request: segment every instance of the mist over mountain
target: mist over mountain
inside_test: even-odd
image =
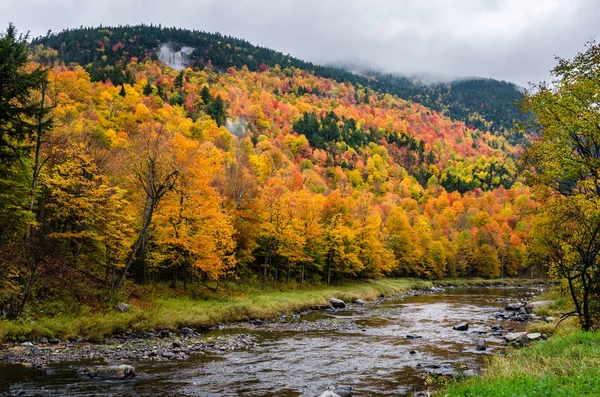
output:
[[[240,68],[244,66],[253,71],[261,67],[292,66],[336,81],[362,85],[382,93],[387,93],[419,103],[447,115],[453,119],[462,121],[475,128],[505,135],[514,143],[521,142],[523,136],[515,136],[512,130],[514,123],[524,119],[516,104],[521,98],[521,92],[515,84],[486,78],[446,78],[438,82],[435,76],[425,75],[409,76],[380,72],[366,65],[341,64],[337,66],[327,66],[317,65],[274,50],[254,45],[245,40],[214,33],[149,25],[127,26],[71,29],[34,39],[32,44],[43,44],[57,50],[61,59],[67,63],[76,62],[87,67],[94,80],[105,80],[109,77],[114,84],[123,83],[124,75],[119,76],[118,66],[132,56],[142,59],[146,56],[160,53],[162,44],[169,43],[177,50],[187,46],[197,49],[187,56],[191,66],[204,67],[208,64],[223,71],[230,67]],[[99,43],[111,44],[111,51],[98,51]],[[118,65],[108,72],[105,65]]]

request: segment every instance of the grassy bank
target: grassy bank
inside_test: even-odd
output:
[[[563,336],[556,336],[548,340],[523,349],[513,351],[511,355],[506,357],[496,357],[491,360],[484,376],[453,386],[437,395],[452,397],[544,397],[596,396],[600,395],[600,332],[583,332],[579,331],[572,334]]]
[[[280,312],[289,314],[319,305],[327,304],[329,298],[333,297],[349,301],[358,298],[372,300],[381,295],[394,295],[413,289],[429,288],[436,285],[451,286],[477,286],[507,284],[522,284],[532,282],[528,280],[505,279],[500,280],[466,279],[447,279],[434,282],[414,279],[384,279],[356,282],[349,282],[339,286],[316,285],[308,286],[288,286],[268,287],[244,284],[223,285],[219,293],[174,290],[164,287],[156,286],[137,291],[136,298],[128,300],[132,307],[130,311],[122,313],[114,309],[101,310],[84,308],[77,314],[62,314],[51,317],[32,318],[20,321],[0,320],[0,341],[14,341],[33,340],[43,337],[57,337],[63,339],[88,338],[93,341],[99,341],[108,335],[129,330],[138,331],[153,329],[176,329],[186,326],[194,328],[205,328],[221,323],[258,318],[272,318]]]
[[[449,397],[482,397],[593,396],[600,396],[600,332],[579,332],[579,325],[576,318],[571,318],[561,323],[555,330],[556,323],[533,323],[528,326],[528,332],[539,332],[555,336],[525,348],[512,350],[507,357],[495,356],[490,359],[485,373],[479,378],[461,381],[436,394],[440,396]],[[536,298],[539,300],[555,300],[554,305],[536,310],[537,314],[558,317],[563,313],[572,311],[572,303],[568,295],[556,289]]]

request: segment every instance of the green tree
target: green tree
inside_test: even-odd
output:
[[[45,109],[37,103],[33,103],[30,99],[32,92],[39,89],[47,80],[47,71],[39,67],[32,70],[26,70],[28,53],[26,40],[28,36],[18,35],[14,26],[10,24],[6,32],[0,36],[0,163],[13,161],[28,150],[27,139],[36,129],[36,117]]]
[[[220,96],[216,96],[216,97],[206,108],[206,113],[216,122],[218,126],[222,126],[226,124],[227,117],[223,100]]]
[[[541,211],[548,221],[538,224],[545,229],[536,233],[537,252],[540,260],[548,260],[552,273],[557,277],[567,280],[583,330],[598,328],[600,317],[600,201],[600,116],[598,95],[600,91],[600,46],[592,41],[584,53],[580,53],[572,59],[560,59],[552,73],[555,78],[551,84],[541,83],[525,94],[523,109],[533,115],[531,122],[527,127],[535,133],[534,142],[525,157],[529,180],[539,187],[546,202]]]

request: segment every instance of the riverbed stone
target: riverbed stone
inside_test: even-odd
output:
[[[161,330],[159,334],[160,337],[163,338],[167,338],[171,336],[171,331],[169,330]]]
[[[435,368],[429,368],[425,367],[427,371],[428,374],[435,377],[456,377],[458,374],[458,372],[454,366],[450,364],[441,364],[443,365],[439,365]]]
[[[341,396],[334,392],[335,391],[328,390],[320,395],[319,397],[341,397]]]
[[[478,339],[476,342],[476,350],[479,351],[485,351],[487,350],[486,346],[485,341],[484,339]]]
[[[522,347],[526,345],[532,341],[528,338],[526,332],[512,332],[505,335],[504,336],[505,341],[510,345],[516,347]]]
[[[470,378],[468,377],[474,377],[478,376],[478,372],[472,369],[468,369],[461,372],[464,377]]]
[[[529,333],[528,335],[527,333],[527,338],[532,341],[538,340],[538,339],[542,338],[542,334],[540,333]]]
[[[56,345],[60,343],[60,340],[57,338],[52,338],[48,340],[48,343],[51,344]]]
[[[405,336],[407,337],[406,338],[410,340],[416,339],[420,339],[423,337],[419,335],[409,334]]]
[[[191,328],[187,327],[182,327],[180,331],[181,336],[189,336],[193,335],[194,331]]]
[[[86,377],[93,378],[114,379],[118,379],[120,380],[135,377],[136,373],[135,368],[130,365],[115,365],[113,366],[106,366],[88,367],[80,369],[78,372],[81,376]]]
[[[337,386],[333,391],[333,392],[341,397],[352,397],[354,393],[352,391],[352,387],[348,386]]]
[[[546,308],[551,306],[557,303],[553,300],[545,300],[543,301],[536,301],[527,303],[526,308],[529,312],[532,312],[537,309]]]
[[[453,327],[453,330],[460,331],[467,331],[469,327],[469,324],[467,323],[463,323],[465,324],[460,324]]]
[[[361,299],[357,299],[353,301],[355,304],[361,305],[364,305],[365,303],[365,301]]]
[[[520,302],[515,302],[517,303],[510,303],[506,305],[505,309],[509,311],[518,311],[526,305]]]
[[[329,302],[333,308],[345,308],[346,306],[345,302],[342,300],[334,298],[330,298]]]

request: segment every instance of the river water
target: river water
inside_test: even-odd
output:
[[[312,313],[296,320],[298,325],[280,323],[257,327],[252,326],[227,328],[208,332],[212,337],[235,333],[253,333],[259,336],[259,345],[251,349],[193,356],[188,361],[131,363],[137,368],[138,376],[130,381],[92,381],[79,378],[75,372],[83,362],[63,363],[53,366],[54,375],[48,376],[42,371],[15,365],[0,365],[0,395],[49,396],[317,396],[334,385],[352,386],[356,396],[407,395],[425,388],[423,364],[450,364],[463,368],[478,368],[484,365],[484,357],[505,349],[501,336],[492,336],[491,326],[499,324],[520,331],[526,327],[522,324],[496,320],[493,313],[506,305],[505,299],[527,300],[540,291],[533,288],[458,288],[436,293],[398,298],[364,306],[353,305],[350,309],[328,313]],[[452,330],[453,325],[469,322],[469,331],[461,332]],[[478,339],[484,339],[488,350],[481,352],[476,350]],[[409,334],[423,337],[419,339],[406,339]],[[477,331],[487,332],[481,335]]]

